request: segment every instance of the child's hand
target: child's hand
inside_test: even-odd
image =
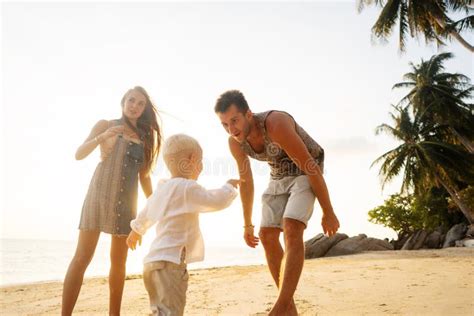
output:
[[[232,185],[233,187],[237,189],[239,185],[243,182],[244,182],[244,180],[236,179],[230,179],[226,182]]]
[[[141,235],[132,230],[127,238],[126,243],[129,249],[135,250],[136,249],[137,241],[139,245],[141,245],[142,237]]]

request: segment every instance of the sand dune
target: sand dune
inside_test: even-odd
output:
[[[307,260],[296,296],[296,304],[301,315],[474,315],[474,248],[450,248],[441,250],[399,251],[373,252],[350,256]],[[191,271],[186,311],[185,315],[266,315],[277,295],[277,291],[265,266],[250,266],[248,267],[228,267]],[[2,315],[48,315],[60,313],[60,307],[62,284],[58,282],[44,283],[1,288],[0,311]],[[85,280],[75,311],[78,315],[103,315],[107,313],[108,297],[108,286],[105,277]],[[148,299],[140,276],[129,276],[126,282],[122,311],[124,315],[143,315],[148,313]]]

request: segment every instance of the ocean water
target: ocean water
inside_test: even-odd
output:
[[[72,241],[21,240],[11,239],[0,239],[0,286],[58,280],[63,280],[69,264],[75,252],[76,242]],[[203,262],[193,263],[187,266],[190,270],[195,269],[236,265],[244,265],[265,264],[265,259],[262,247],[253,250],[242,244],[242,247],[207,247],[205,260]],[[110,247],[110,240],[104,239],[99,241],[94,257],[86,272],[85,277],[100,276],[107,276],[110,265],[109,255]],[[140,274],[142,270],[142,260],[149,248],[149,244],[144,243],[137,251],[129,251],[127,263],[127,274]]]

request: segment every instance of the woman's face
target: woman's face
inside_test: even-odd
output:
[[[128,93],[125,99],[123,106],[123,113],[128,119],[133,120],[137,120],[143,113],[145,109],[147,101],[145,95],[137,91],[133,90]]]

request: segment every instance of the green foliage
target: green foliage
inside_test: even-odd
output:
[[[470,185],[465,188],[459,192],[459,196],[462,201],[468,205],[474,205],[474,185]],[[453,198],[448,198],[448,206],[450,210],[457,210],[457,206],[455,202],[451,199]]]
[[[441,227],[445,231],[451,226],[464,220],[464,218],[455,205],[449,205],[449,195],[444,189],[434,188],[420,195],[408,194],[409,195],[396,194],[392,195],[384,203],[384,204],[373,209],[368,212],[370,222],[384,226],[392,229],[397,233],[399,237],[412,233],[420,229],[431,231]]]
[[[450,198],[449,194],[442,188],[432,187],[430,190],[420,195],[414,196],[412,206],[414,211],[423,215],[423,229],[433,230],[439,227],[443,228],[446,231],[455,224],[466,220],[455,203],[452,205],[449,204]]]
[[[380,224],[384,226],[392,229],[397,233],[399,237],[416,230],[422,228],[422,216],[412,211],[412,195],[405,196],[400,194],[390,195],[390,198],[386,200],[384,204],[373,209],[368,212],[369,217],[369,221],[376,224]]]

